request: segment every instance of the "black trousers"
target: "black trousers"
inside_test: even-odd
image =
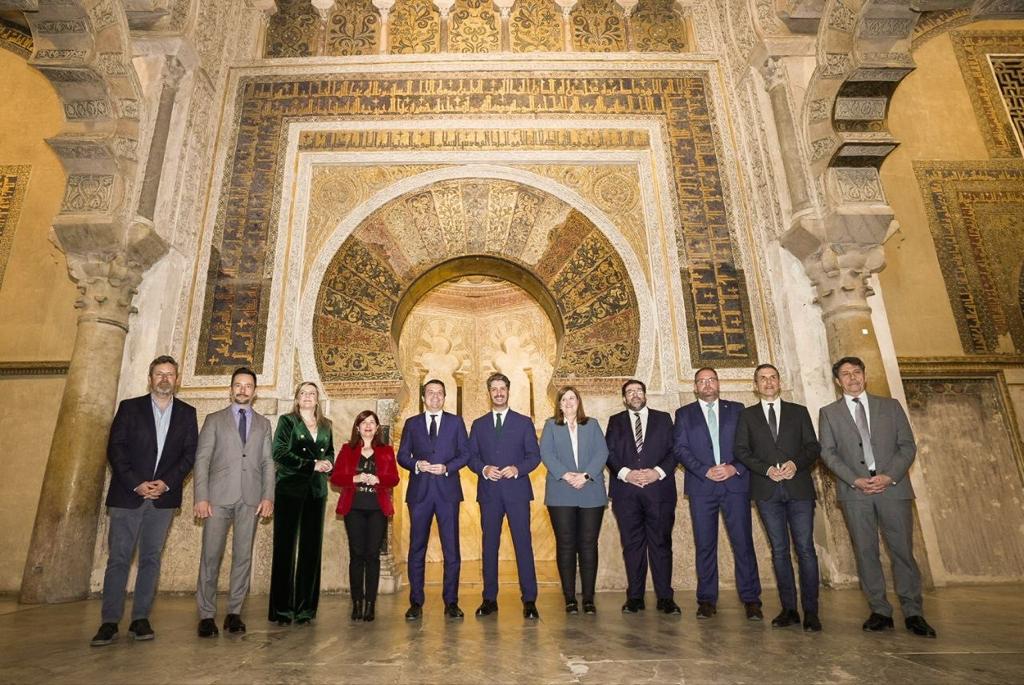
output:
[[[287,619],[304,620],[315,618],[319,601],[322,539],[326,497],[313,497],[309,491],[299,497],[277,488],[275,495],[274,527],[271,580],[268,618],[272,621]]]
[[[352,600],[376,601],[380,574],[380,555],[387,528],[387,518],[381,510],[352,509],[343,517],[349,542],[350,559],[349,566],[349,576]]]
[[[556,560],[564,594],[567,600],[576,598],[576,584],[577,562],[582,586],[583,601],[593,601],[595,589],[598,560],[598,540],[604,513],[606,507],[547,506],[556,540]]]

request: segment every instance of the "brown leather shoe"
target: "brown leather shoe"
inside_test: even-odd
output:
[[[763,621],[763,615],[760,604],[759,602],[746,602],[744,605],[747,620],[754,621]]]
[[[711,602],[699,602],[696,614],[698,619],[711,619],[717,612],[715,604]]]

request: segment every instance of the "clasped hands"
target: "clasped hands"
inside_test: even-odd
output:
[[[353,478],[353,482],[374,486],[380,483],[379,477],[374,474],[368,473],[358,473]]]
[[[416,462],[416,468],[419,473],[427,473],[435,475],[444,475],[447,471],[446,465],[442,463],[438,464],[432,464],[425,460],[420,460]]]
[[[660,480],[660,475],[658,471],[652,468],[644,469],[632,469],[625,477],[626,482],[642,488],[650,484]]]
[[[568,483],[573,488],[578,490],[583,488],[588,481],[587,474],[580,472],[567,472],[561,478]]]
[[[767,472],[767,477],[776,482],[792,479],[795,475],[797,471],[797,467],[791,459],[779,465],[770,467]]]
[[[328,472],[332,470],[333,466],[329,460],[325,460],[317,459],[314,464],[314,472],[319,473],[324,473]]]
[[[720,464],[708,469],[705,475],[707,479],[717,482],[725,481],[738,473],[737,469],[731,464]]]
[[[893,479],[887,475],[883,474],[879,474],[868,478],[859,478],[854,481],[854,486],[862,492],[869,495],[880,494],[888,487],[894,483]]]
[[[501,468],[491,465],[486,465],[482,470],[482,474],[487,480],[496,481],[505,478],[516,478],[519,474],[518,468],[512,465]]]
[[[170,489],[162,480],[153,480],[143,482],[135,488],[135,492],[148,500],[156,500]]]

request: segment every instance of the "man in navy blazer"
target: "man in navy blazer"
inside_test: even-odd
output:
[[[718,561],[717,557],[719,517],[721,511],[733,551],[737,589],[749,620],[762,620],[760,595],[761,589],[752,537],[752,521],[749,497],[750,482],[748,469],[735,458],[733,451],[734,437],[739,416],[744,407],[741,403],[720,399],[718,375],[715,369],[706,367],[697,370],[694,387],[698,400],[678,409],[675,416],[674,447],[675,458],[685,467],[684,492],[688,499],[694,533],[696,553],[698,619],[709,619],[715,614],[718,596]]]
[[[646,385],[641,381],[632,378],[621,387],[626,410],[609,417],[606,438],[609,453],[607,465],[610,471],[610,496],[619,530],[627,578],[627,600],[622,609],[623,613],[636,613],[645,608],[644,596],[649,563],[659,610],[667,614],[680,614],[681,610],[675,602],[671,583],[672,567],[672,530],[674,525],[677,494],[674,475],[676,464],[673,452],[673,426],[670,414],[649,408],[646,404]]]
[[[174,397],[178,379],[178,363],[167,355],[155,358],[149,368],[149,394],[121,401],[111,426],[107,450],[111,477],[106,503],[110,518],[108,538],[109,555],[104,577],[101,627],[90,643],[94,646],[108,645],[116,639],[125,601],[125,591],[133,556],[138,547],[138,564],[129,635],[136,640],[149,640],[155,637],[148,618],[157,587],[163,548],[174,513],[181,505],[184,480],[192,470],[197,446],[198,426],[194,407]]]
[[[443,582],[443,597],[446,615],[451,618],[462,618],[464,614],[458,605],[458,588],[461,563],[458,526],[459,508],[463,495],[458,471],[467,464],[469,455],[467,432],[462,417],[443,411],[446,392],[443,381],[432,379],[424,383],[422,396],[425,412],[409,418],[404,424],[397,459],[399,464],[410,471],[405,500],[410,512],[410,545],[408,555],[408,570],[410,589],[410,606],[406,613],[406,620],[421,619],[424,600],[424,579],[426,551],[433,519],[437,519],[444,561]]]
[[[479,618],[497,612],[498,572],[498,558],[503,519],[507,517],[515,551],[524,617],[528,619],[539,619],[539,614],[536,607],[537,587],[530,522],[530,509],[533,493],[529,475],[540,463],[540,454],[534,426],[530,418],[511,410],[508,405],[510,382],[507,376],[495,372],[486,380],[492,407],[491,411],[473,422],[469,437],[469,468],[478,475],[477,500],[480,506],[483,541],[483,602],[475,613]]]

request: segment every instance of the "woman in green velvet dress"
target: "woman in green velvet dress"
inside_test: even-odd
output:
[[[276,470],[275,506],[272,568],[268,619],[281,625],[309,623],[316,615],[319,596],[323,525],[327,492],[327,475],[333,468],[334,453],[331,422],[320,411],[318,386],[304,381],[296,390],[293,411],[280,417],[273,440],[273,454]]]

